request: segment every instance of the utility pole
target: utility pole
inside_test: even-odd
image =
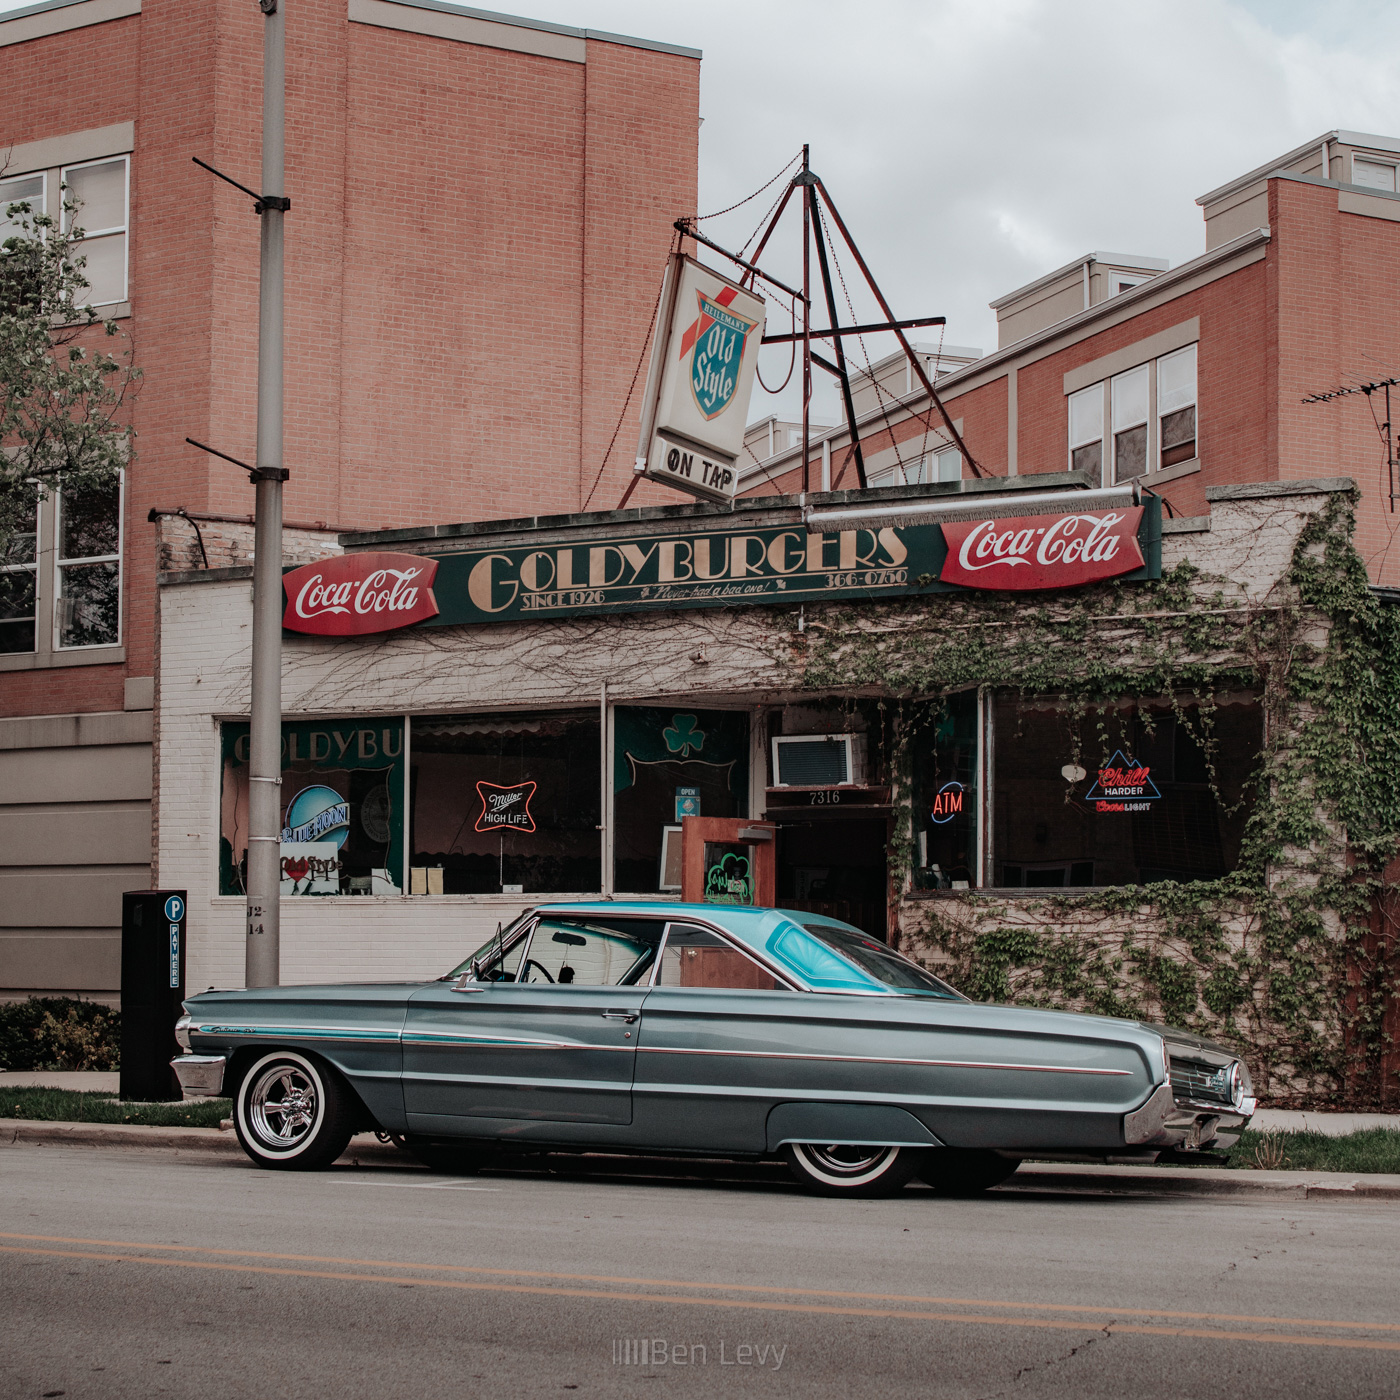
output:
[[[263,128],[261,196],[255,204],[261,231],[256,468],[251,474],[255,483],[255,543],[252,645],[249,828],[246,923],[245,980],[248,987],[274,986],[280,983],[281,678],[282,560],[282,488],[288,474],[283,465],[283,374],[284,214],[290,206],[285,194],[284,151],[285,125],[285,0],[258,0],[264,18]]]

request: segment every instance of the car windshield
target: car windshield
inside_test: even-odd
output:
[[[517,955],[523,948],[523,939],[526,925],[533,912],[528,910],[503,928],[499,929],[482,945],[439,980],[448,981],[472,972],[472,963],[479,960],[483,970],[498,961],[498,952],[503,952],[505,966],[512,967],[515,960],[511,953]]]
[[[966,1000],[957,991],[922,967],[859,930],[821,922],[810,922],[802,925],[788,924],[769,942],[768,949],[802,976],[815,990],[839,991],[886,992],[932,996],[952,1000]]]

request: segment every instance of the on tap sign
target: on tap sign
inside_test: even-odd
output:
[[[667,268],[637,451],[638,467],[650,478],[695,495],[728,502],[737,494],[738,465],[765,321],[764,299],[690,258],[677,254]]]
[[[379,633],[426,621],[440,612],[432,587],[438,561],[420,556],[380,552],[336,556],[286,572],[283,579],[286,604],[282,626],[287,630],[318,635],[352,636]]]

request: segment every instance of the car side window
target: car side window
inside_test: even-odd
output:
[[[605,986],[635,984],[650,969],[661,928],[653,921],[619,922],[611,926],[592,920],[543,916],[536,925],[526,957],[517,974],[517,981],[539,984]]]
[[[770,991],[789,990],[775,976],[741,951],[711,931],[697,926],[677,923],[669,925],[655,985],[680,988],[759,990]]]

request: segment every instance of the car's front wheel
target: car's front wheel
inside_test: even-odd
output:
[[[799,1182],[815,1193],[831,1196],[876,1197],[891,1195],[904,1187],[919,1169],[920,1149],[890,1146],[794,1143],[783,1148],[790,1169]]]
[[[317,1170],[330,1165],[343,1153],[352,1135],[355,1121],[352,1094],[333,1069],[318,1060],[284,1049],[262,1056],[242,1078],[236,1095],[234,1121],[239,1143],[251,1159],[262,1166],[292,1170]]]

